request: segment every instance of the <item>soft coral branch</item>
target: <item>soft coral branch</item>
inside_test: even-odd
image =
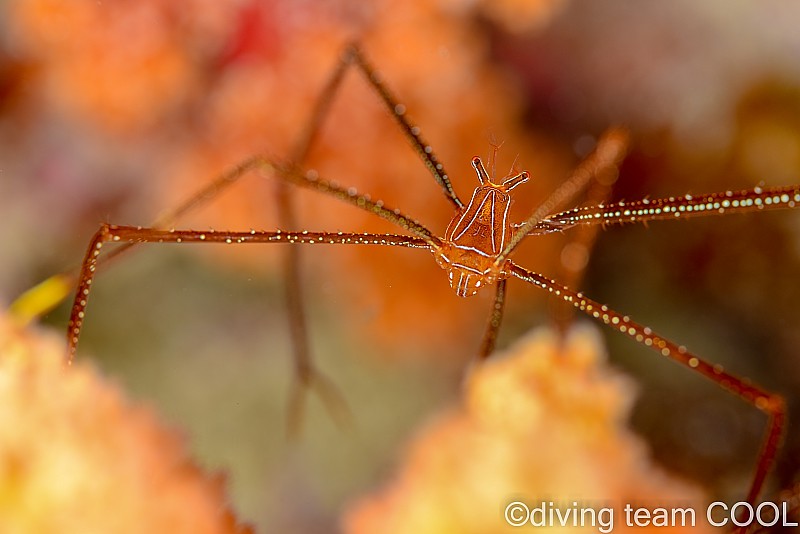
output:
[[[424,533],[493,533],[514,530],[504,522],[503,507],[518,499],[533,506],[543,501],[569,504],[577,502],[616,508],[614,532],[626,532],[621,509],[627,503],[657,507],[691,506],[702,511],[702,493],[696,488],[665,473],[650,460],[646,446],[626,427],[635,392],[630,382],[608,367],[598,332],[589,327],[573,329],[562,345],[556,332],[541,329],[520,340],[511,350],[476,368],[467,381],[463,405],[439,416],[411,442],[399,473],[384,489],[357,502],[344,517],[345,531],[352,534]],[[700,520],[692,532],[702,532],[706,525]],[[681,529],[658,529],[675,532]]]
[[[91,367],[82,363],[68,367],[64,363],[64,348],[58,337],[16,327],[4,316],[0,315],[0,532],[18,534],[34,533],[39,534],[72,532],[93,533],[190,532],[194,534],[228,534],[249,532],[248,528],[239,526],[228,506],[221,477],[210,477],[201,471],[189,457],[179,436],[163,427],[152,412],[129,403],[117,387],[109,384]]]

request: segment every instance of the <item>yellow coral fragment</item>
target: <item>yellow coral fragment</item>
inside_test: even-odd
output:
[[[50,277],[26,291],[11,304],[10,311],[13,320],[20,326],[24,326],[39,318],[57,306],[68,296],[75,286],[75,281],[72,276],[65,274],[59,274]]]

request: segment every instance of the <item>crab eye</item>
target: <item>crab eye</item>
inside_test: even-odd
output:
[[[478,176],[479,181],[482,185],[489,182],[489,177],[487,172],[479,156],[476,156],[472,158],[471,162]]]

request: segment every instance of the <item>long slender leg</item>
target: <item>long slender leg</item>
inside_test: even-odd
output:
[[[600,206],[586,206],[565,211],[548,216],[532,228],[529,235],[537,235],[565,230],[580,225],[609,225],[633,223],[645,223],[657,220],[676,220],[695,217],[785,209],[794,209],[800,206],[800,185],[764,188],[758,187],[751,189],[705,194],[617,203]]]
[[[424,239],[431,245],[438,244],[439,240],[425,227],[413,218],[403,214],[399,210],[386,207],[382,201],[372,201],[368,195],[361,195],[353,188],[344,189],[334,182],[321,179],[314,171],[303,173],[293,166],[283,166],[263,156],[254,156],[242,162],[190,197],[175,210],[160,217],[153,228],[162,229],[172,225],[179,217],[203,202],[214,196],[249,172],[255,170],[271,173],[282,182],[318,191],[375,214]],[[135,243],[129,243],[119,247],[124,251],[135,245]],[[118,257],[119,252],[114,251],[104,257]]]
[[[316,102],[309,120],[290,158],[292,168],[296,170],[301,167],[307,156],[336,95],[349,65],[354,64],[359,68],[398,121],[438,181],[453,198],[458,202],[446,175],[430,149],[419,137],[419,129],[410,125],[400,112],[401,106],[395,103],[384,86],[378,81],[375,71],[368,66],[356,46],[349,46],[345,50]],[[300,249],[292,246],[287,252],[283,266],[286,289],[287,311],[294,356],[296,381],[300,384],[308,384],[318,379],[319,373],[315,370],[310,353],[300,271]],[[238,180],[258,162],[251,159],[222,175],[195,193],[174,209],[160,216],[152,226],[156,228],[164,228],[173,224],[181,216],[200,205],[209,201]],[[17,314],[31,317],[45,313],[66,296],[65,288],[74,284],[74,274],[69,272],[52,277],[18,300],[15,308],[21,311]],[[295,210],[287,183],[279,180],[276,193],[279,220],[283,228],[297,229]],[[134,247],[134,242],[119,247],[103,258],[108,261]],[[299,399],[298,395],[293,395],[291,399]],[[297,413],[297,409],[292,408],[290,412]]]
[[[574,173],[583,172],[588,173],[592,177],[584,199],[584,205],[601,205],[606,204],[618,175],[618,167],[627,152],[628,138],[627,131],[619,128],[613,128],[608,130],[601,136],[592,152],[585,157]],[[580,287],[600,226],[596,225],[591,226],[587,225],[576,229],[562,249],[559,267],[558,278],[568,287]],[[576,309],[552,295],[549,300],[551,316],[563,336],[573,319]]]
[[[353,44],[346,48],[315,104],[311,117],[290,158],[291,164],[297,169],[302,168],[344,77],[348,65],[354,65],[360,70],[386,106],[450,200],[459,208],[463,206],[454,191],[447,175],[431,149],[421,138],[419,128],[411,124],[405,117],[405,107],[398,103],[379,79],[376,72],[366,61],[357,46]],[[302,399],[302,388],[320,375],[313,365],[310,350],[304,300],[302,292],[303,285],[300,273],[301,253],[299,248],[293,247],[287,250],[283,267],[286,284],[287,310],[294,355],[296,383],[292,397],[292,413],[298,416]],[[279,212],[279,221],[282,227],[293,229],[297,228],[296,213],[291,193],[286,183],[280,182],[275,193]]]
[[[623,156],[626,142],[626,135],[623,130],[612,130],[608,133],[608,141],[604,141],[593,154],[579,165],[567,180],[560,185],[545,201],[541,203],[523,223],[517,226],[511,238],[494,262],[497,267],[501,266],[517,246],[546,219],[558,209],[562,209],[563,205],[570,202],[587,187],[596,174],[608,167],[616,164]]]
[[[306,128],[300,138],[290,161],[297,165],[305,158],[316,137],[340,86],[347,68],[354,64],[379,96],[436,180],[442,187],[448,199],[458,208],[463,206],[453,189],[448,176],[429,145],[421,137],[419,127],[412,125],[405,115],[405,107],[396,100],[381,81],[378,74],[355,44],[347,46],[318,99]],[[16,316],[27,322],[43,315],[55,307],[68,296],[69,290],[77,281],[76,270],[72,269],[53,276],[24,293],[13,302],[12,310]],[[165,212],[148,226],[155,228],[165,228],[173,226],[182,216],[213,199],[240,179],[253,165],[252,157],[231,170],[219,176],[197,191],[176,207]],[[103,256],[104,263],[127,252],[134,244],[115,249],[112,253]],[[279,200],[279,206],[290,205]]]
[[[440,241],[426,228],[414,220],[402,214],[399,210],[387,208],[381,201],[373,201],[367,196],[359,195],[354,188],[344,189],[333,183],[321,179],[313,172],[302,174],[293,167],[283,167],[263,157],[255,157],[242,163],[232,172],[231,176],[239,176],[250,170],[257,169],[274,173],[276,177],[288,183],[319,191],[383,218],[418,236],[378,236],[337,233],[281,232],[266,233],[253,231],[236,233],[202,232],[103,226],[94,237],[82,265],[76,296],[71,312],[68,330],[68,362],[72,361],[76,350],[91,284],[102,244],[108,241],[118,241],[124,244],[159,241],[183,242],[187,241],[236,243],[251,242],[274,242],[282,239],[286,242],[321,243],[347,242],[407,246],[430,248],[440,246]],[[316,390],[336,421],[341,421],[347,414],[346,405],[341,399],[337,391],[327,379],[315,371],[308,360],[296,359],[297,378],[290,401],[289,426],[290,433],[295,429],[302,400],[302,391],[298,387],[310,386]],[[123,232],[134,232],[124,238]],[[363,241],[372,236],[372,241]]]
[[[416,234],[416,238],[405,237],[412,246],[440,247],[441,241],[426,228],[412,218],[403,214],[399,210],[386,207],[382,201],[373,201],[367,196],[361,195],[353,188],[345,189],[331,182],[321,179],[313,171],[302,175],[297,170],[284,168],[261,156],[244,161],[229,174],[237,177],[251,170],[257,169],[274,173],[276,177],[290,183],[326,194],[358,208],[374,214],[412,233]],[[79,303],[81,293],[88,295],[89,286],[98,262],[99,250],[104,242],[119,240],[105,237],[102,228],[111,227],[105,224],[93,238],[86,256],[81,267],[75,303]],[[121,240],[121,247],[131,246],[140,242],[157,241],[154,237],[159,236],[161,241],[169,241],[169,235],[176,236],[176,243],[182,237],[179,231],[149,228],[144,238]],[[358,235],[341,233],[327,234],[305,232],[283,233],[277,232],[277,236],[285,236],[286,241],[315,243],[314,237],[309,237],[307,242],[303,236],[316,236],[318,242],[324,234],[335,241],[337,236]],[[243,235],[207,231],[193,233],[198,241],[204,241],[211,236],[226,235],[221,239],[228,244],[228,238],[234,241],[232,236],[241,237],[243,243],[250,240]],[[83,310],[73,305],[68,332],[72,332],[76,328],[80,331],[80,323],[83,317]],[[68,360],[73,360],[75,346],[70,345]],[[255,236],[259,233],[254,230],[248,233]],[[389,241],[373,244],[395,244]],[[72,334],[68,334],[68,340],[72,338]]]
[[[330,232],[287,232],[277,231],[273,232],[252,230],[243,232],[225,231],[170,230],[103,224],[91,240],[81,267],[78,286],[71,310],[67,337],[68,345],[68,364],[73,361],[79,339],[89,295],[99,261],[100,252],[105,243],[133,244],[146,243],[211,243],[234,244],[257,243],[315,244],[378,245],[387,246],[398,246],[430,249],[429,245],[422,239],[394,234],[385,234]]]
[[[348,66],[355,65],[364,75],[372,87],[379,95],[451,201],[458,207],[463,206],[454,191],[442,166],[437,160],[430,147],[420,137],[419,128],[410,124],[405,117],[405,108],[394,99],[355,45],[347,47],[315,104],[311,117],[290,159],[292,170],[296,171],[306,158],[335,97]],[[309,384],[320,374],[315,371],[310,355],[300,273],[300,250],[293,246],[287,252],[284,264],[288,318],[295,362],[295,375],[299,384]],[[181,216],[192,209],[209,200],[234,183],[253,167],[264,165],[257,158],[253,158],[215,179],[178,206],[157,219],[152,227],[163,228],[172,224]],[[52,277],[20,298],[15,306],[19,314],[31,318],[52,308],[66,295],[65,289],[74,283],[74,275],[70,272]],[[295,212],[286,181],[279,181],[277,189],[277,203],[281,225],[286,228],[297,228]],[[129,250],[135,243],[127,243],[104,257],[107,261]],[[292,399],[299,399],[298,395],[293,395]]]
[[[397,100],[383,83],[377,72],[366,59],[356,44],[352,44],[347,49],[345,56],[346,60],[356,65],[376,92],[409,140],[431,173],[444,191],[447,198],[458,210],[465,206],[455,192],[447,174],[435,155],[430,145],[423,140],[420,134],[420,128],[412,124],[406,116],[406,107]]]
[[[331,406],[338,404],[339,395],[332,383],[316,369],[313,363],[307,324],[301,272],[301,252],[299,247],[290,247],[285,253],[282,267],[285,281],[285,296],[294,367],[294,380],[289,402],[289,414],[287,421],[289,435],[296,435],[303,412],[304,392],[315,384],[325,404]],[[316,102],[310,118],[295,147],[290,160],[292,165],[298,169],[302,167],[318,134],[325,117],[341,84],[348,64],[343,60],[338,62]],[[278,208],[278,219],[281,227],[296,230],[298,226],[293,196],[287,183],[279,180],[275,192],[275,197]]]
[[[343,78],[347,66],[355,65],[379,96],[445,193],[446,197],[458,208],[462,208],[463,204],[456,194],[442,165],[437,159],[431,148],[421,137],[419,128],[411,124],[405,115],[405,107],[394,98],[380,79],[376,71],[366,60],[356,44],[347,46],[338,64],[316,104],[307,128],[302,136],[292,159],[292,163],[300,167],[307,156]],[[302,293],[302,285],[300,277],[300,249],[292,248],[287,251],[284,269],[287,285],[287,299],[291,336],[294,346],[297,379],[301,385],[310,381],[315,373],[311,361]],[[285,184],[280,184],[278,188],[278,201],[281,225],[291,228],[296,228],[294,210],[289,191]],[[300,392],[292,395],[294,406],[293,413],[298,414],[300,410],[299,403],[303,401]]]
[[[503,316],[505,301],[507,279],[499,279],[496,285],[496,291],[492,309],[478,355],[479,360],[485,360],[494,350]]]
[[[374,214],[388,221],[420,238],[432,247],[441,247],[441,240],[415,219],[404,214],[398,209],[389,208],[381,201],[372,201],[369,195],[362,195],[353,187],[345,189],[334,182],[321,179],[314,170],[302,173],[292,168],[282,167],[265,158],[258,156],[243,164],[258,168],[262,170],[274,172],[276,177],[289,183],[325,194],[363,210]]]
[[[166,230],[103,224],[91,240],[80,271],[78,286],[71,310],[67,334],[68,349],[67,362],[73,362],[79,341],[89,297],[101,250],[105,243],[135,244],[142,243],[219,243],[234,244],[257,243],[322,244],[360,244],[430,248],[427,244],[419,238],[390,234],[367,234],[312,232],[265,232],[261,231],[233,232],[178,230]],[[300,374],[301,382],[295,381],[290,400],[290,410],[287,422],[290,435],[296,431],[305,388],[311,388],[318,393],[333,418],[340,423],[348,419],[349,414],[346,404],[336,388],[327,378],[310,367]]]
[[[52,276],[20,295],[12,304],[12,314],[26,323],[43,315],[54,308],[68,297],[78,280],[79,267]],[[255,167],[257,162],[251,158],[217,177],[187,198],[177,206],[159,216],[150,226],[154,228],[166,228],[171,226],[184,215],[215,197],[224,190],[233,184]],[[106,264],[125,253],[135,246],[135,243],[128,243],[118,247],[102,257],[102,263]]]
[[[781,440],[786,417],[785,400],[779,395],[768,392],[724,371],[722,366],[708,363],[680,346],[655,333],[649,328],[632,321],[628,316],[623,315],[560,284],[536,273],[527,270],[509,261],[510,271],[514,276],[550,292],[595,319],[604,323],[665,356],[703,375],[725,389],[753,405],[768,416],[768,424],[757,462],[756,470],[747,497],[747,502],[753,504],[759,495],[767,475],[773,466],[777,449]]]
[[[316,138],[343,79],[348,66],[355,65],[378,94],[390,113],[396,120],[435,178],[442,186],[448,198],[456,207],[463,207],[463,203],[457,198],[447,175],[429,145],[422,139],[419,128],[411,124],[405,115],[405,107],[396,100],[381,81],[377,73],[365,59],[362,53],[356,45],[352,44],[345,48],[340,61],[329,78],[315,105],[311,117],[290,161],[295,167],[300,166],[300,161],[306,158]],[[171,226],[182,216],[212,199],[239,180],[248,171],[254,167],[254,160],[259,158],[250,158],[217,178],[193,194],[175,208],[166,212],[159,217],[150,227],[161,228]]]

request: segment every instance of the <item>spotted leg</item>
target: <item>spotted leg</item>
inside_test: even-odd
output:
[[[496,290],[492,309],[478,354],[478,360],[485,360],[494,350],[502,319],[504,310],[507,279],[500,279],[496,285]]]
[[[79,283],[71,310],[67,336],[68,351],[67,362],[72,363],[76,353],[86,314],[86,310],[101,251],[106,243],[130,244],[151,243],[217,243],[234,244],[257,243],[375,245],[430,248],[423,239],[391,234],[367,234],[312,232],[267,232],[254,230],[243,232],[180,230],[168,230],[103,224],[91,240],[79,274]],[[341,422],[347,419],[348,411],[343,398],[332,382],[311,366],[301,371],[300,377],[303,381],[298,386],[311,388],[317,392],[335,420]],[[296,386],[290,401],[290,409],[288,421],[290,432],[295,428],[303,398]]]
[[[595,147],[576,168],[573,174],[585,173],[591,177],[584,198],[583,205],[604,205],[608,200],[618,176],[618,168],[627,151],[628,132],[620,128],[610,128],[600,137]],[[558,278],[568,287],[576,287],[580,286],[595,242],[600,229],[600,225],[585,225],[572,232],[561,251],[558,273]],[[574,319],[575,309],[552,295],[549,301],[550,314],[562,336]]]
[[[697,372],[756,407],[768,416],[768,424],[758,458],[756,469],[747,496],[747,502],[753,504],[759,496],[765,480],[774,463],[776,453],[781,440],[786,418],[786,409],[783,397],[766,391],[724,371],[721,365],[708,363],[690,352],[683,346],[678,345],[657,334],[647,327],[635,322],[629,318],[552,280],[523,268],[509,261],[507,265],[512,275],[545,290],[563,300],[594,319],[602,322],[671,359]]]

